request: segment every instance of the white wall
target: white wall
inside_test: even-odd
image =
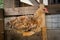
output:
[[[20,1],[30,5],[38,5],[35,1],[35,0],[20,0]],[[43,0],[43,4],[46,5],[48,5],[48,0]],[[38,1],[40,0],[37,0]]]
[[[43,0],[43,4],[45,5],[48,5],[48,0]]]
[[[26,3],[30,5],[34,5],[28,0],[19,0],[22,2]]]

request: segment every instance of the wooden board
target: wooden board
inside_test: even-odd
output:
[[[60,40],[60,29],[48,29],[47,32],[48,40]]]
[[[39,7],[34,7],[30,6],[28,7],[24,7],[12,8],[4,8],[5,12],[5,16],[6,16],[9,15],[7,16],[14,15],[21,15],[30,14],[34,14],[38,8]],[[60,13],[60,6],[58,5],[49,5],[48,8],[49,14],[53,14]]]
[[[4,40],[4,35],[3,24],[3,11],[4,10],[0,9],[0,40]]]
[[[4,8],[10,8],[15,7],[15,5],[14,0],[4,0]]]
[[[3,20],[0,20],[0,40],[4,40],[4,35],[3,32],[4,34],[3,29]]]
[[[21,15],[30,14],[34,14],[36,11],[38,7],[21,7],[17,8],[5,8],[4,11],[5,9],[5,13],[6,17],[8,15]]]
[[[53,5],[48,5],[48,9],[49,13],[53,13],[51,14],[55,13],[53,14],[57,13],[60,13],[60,4],[55,4]]]

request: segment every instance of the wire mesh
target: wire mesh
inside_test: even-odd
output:
[[[56,14],[58,15],[46,15],[46,22],[47,28],[52,29],[60,29],[60,14]]]

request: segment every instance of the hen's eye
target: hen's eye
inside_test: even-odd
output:
[[[43,9],[44,11],[46,10],[44,9]]]

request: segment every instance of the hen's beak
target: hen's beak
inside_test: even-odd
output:
[[[45,13],[49,13],[47,8],[45,8],[43,9]]]

